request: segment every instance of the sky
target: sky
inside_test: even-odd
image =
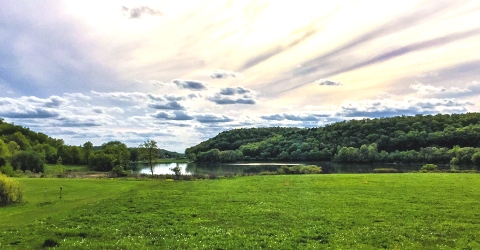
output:
[[[431,0],[427,1],[404,0],[400,1],[348,0],[326,1],[297,0],[175,1],[126,1],[112,0],[58,1],[2,0],[0,7],[0,118],[65,141],[69,145],[81,145],[89,140],[95,145],[117,140],[134,147],[147,140],[155,140],[162,149],[181,152],[224,131],[239,128],[279,126],[310,128],[344,120],[424,114],[480,112],[480,1]]]

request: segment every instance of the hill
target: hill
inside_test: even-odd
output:
[[[474,155],[480,146],[480,113],[467,113],[465,114],[447,114],[407,116],[343,121],[316,128],[287,128],[283,127],[238,129],[223,132],[212,138],[186,150],[185,153],[198,161],[269,161],[273,160],[294,161],[329,161],[334,160],[342,162],[418,162],[431,161],[441,163],[447,163],[457,156],[459,149],[468,148]],[[460,160],[460,163],[473,163],[469,160]]]

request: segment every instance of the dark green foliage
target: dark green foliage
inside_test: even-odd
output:
[[[115,166],[116,159],[114,155],[108,154],[107,154],[103,151],[97,151],[92,155],[90,156],[88,165],[89,165],[92,170],[99,171],[108,171],[112,170],[113,166]]]
[[[136,148],[131,148],[130,151],[130,158],[129,158],[131,162],[136,162],[140,160],[140,154],[138,149]]]
[[[471,159],[473,163],[474,164],[478,167],[476,168],[480,168],[480,152],[476,152],[472,157],[472,159]]]
[[[110,141],[112,142],[104,143],[102,146],[102,150],[106,153],[104,154],[112,155],[114,158],[114,164],[117,165],[128,166],[129,164],[130,152],[127,146],[123,143],[119,141]]]
[[[345,163],[371,163],[375,162],[394,163],[416,163],[427,162],[447,164],[456,156],[458,164],[473,164],[472,156],[480,146],[480,113],[468,113],[464,114],[448,114],[405,116],[344,121],[331,124],[317,128],[260,128],[238,129],[223,132],[212,138],[186,150],[186,154],[194,154],[197,161],[226,161],[219,156],[224,152],[230,152],[238,150],[243,154],[243,159],[237,156],[236,161],[328,161],[332,160]],[[463,150],[448,151],[456,146]]]
[[[26,151],[21,151],[13,156],[12,159],[12,165],[14,168],[19,169],[23,171],[28,170],[34,172],[43,172],[44,170],[44,163],[45,165],[44,159],[45,159],[43,155],[34,151],[30,150]]]

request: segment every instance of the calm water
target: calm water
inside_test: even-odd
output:
[[[182,170],[182,175],[199,174],[234,175],[249,174],[255,174],[266,171],[276,171],[280,166],[285,165],[289,166],[303,164],[308,164],[322,166],[323,173],[372,173],[375,168],[394,168],[400,171],[405,172],[416,171],[420,169],[422,165],[381,164],[339,164],[328,162],[309,162],[305,163],[225,163],[170,163],[154,164],[154,174],[160,175],[163,174],[174,174],[170,169],[174,167],[179,166]],[[136,170],[135,172],[147,174],[151,173],[150,167],[146,164],[134,164],[133,166]]]

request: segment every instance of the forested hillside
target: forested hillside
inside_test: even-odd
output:
[[[480,113],[468,113],[464,114],[451,114],[423,115],[343,121],[316,128],[262,128],[236,129],[223,132],[212,138],[186,150],[188,157],[197,161],[219,161],[226,162],[255,160],[260,161],[280,160],[285,161],[326,161],[349,162],[386,162],[411,163],[416,162],[468,164],[480,163]]]
[[[138,148],[129,148],[123,143],[119,141],[113,141],[105,143],[100,146],[96,147],[88,141],[81,146],[66,145],[63,140],[52,138],[42,133],[34,132],[27,128],[5,122],[0,117],[0,172],[12,175],[12,172],[16,170],[38,172],[44,172],[44,163],[56,164],[88,165],[92,170],[105,171],[109,171],[116,166],[121,166],[124,168],[128,168],[130,162],[140,161],[142,158]],[[184,156],[175,152],[171,152],[163,149],[156,149],[155,154],[155,158],[176,158]]]

